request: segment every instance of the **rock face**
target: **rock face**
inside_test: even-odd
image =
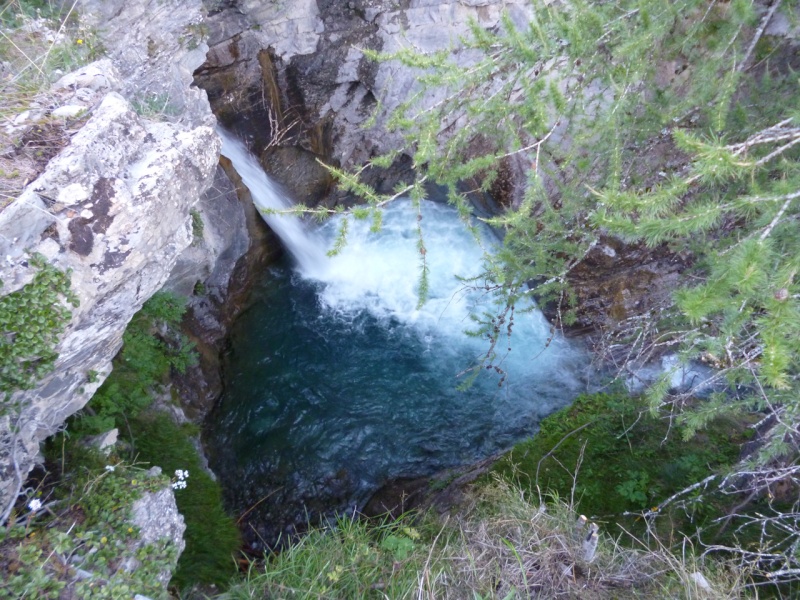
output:
[[[505,10],[516,23],[528,22],[528,8],[523,0],[356,0],[346,3],[329,0],[271,3],[242,0],[209,17],[210,49],[207,61],[197,73],[196,82],[209,92],[209,98],[222,122],[250,142],[254,151],[259,153],[278,136],[346,167],[360,164],[370,157],[398,146],[401,137],[384,132],[385,117],[416,85],[416,73],[396,63],[373,63],[359,49],[368,48],[392,52],[408,46],[427,51],[459,47],[459,37],[468,34],[468,20],[475,19],[482,27],[494,27]],[[362,128],[380,102],[381,112],[372,127]],[[468,60],[465,52],[459,59]]]
[[[178,549],[174,556],[179,556],[185,547],[183,536],[186,527],[183,517],[178,510],[173,490],[169,487],[156,492],[147,492],[133,504],[131,520],[134,525],[139,531],[139,542],[142,546],[153,545],[159,548],[173,548]],[[174,565],[165,565],[165,569],[157,577],[159,582],[165,589],[169,583]],[[130,564],[125,567],[132,572],[138,565]]]
[[[38,382],[34,389],[13,393],[0,420],[0,518],[5,516],[37,454],[39,442],[56,431],[67,417],[81,408],[109,373],[111,360],[120,348],[122,335],[132,316],[150,296],[164,285],[180,256],[193,242],[191,210],[211,185],[218,160],[219,142],[214,130],[214,121],[203,91],[191,89],[192,71],[204,61],[205,47],[185,41],[202,17],[200,0],[154,0],[147,2],[96,2],[88,0],[80,7],[83,15],[98,24],[111,57],[64,77],[55,87],[61,106],[83,106],[87,120],[21,195],[0,213],[0,273],[4,295],[24,287],[33,276],[28,253],[41,253],[55,268],[71,272],[72,289],[80,301],[56,349],[59,355],[53,371]],[[168,100],[168,110],[153,114],[140,103],[150,96]],[[60,118],[80,117],[81,111],[71,109]]]

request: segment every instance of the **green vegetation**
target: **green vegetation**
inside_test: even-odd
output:
[[[285,552],[268,557],[264,565],[253,565],[244,582],[233,586],[221,597],[227,600],[251,598],[279,598],[316,599],[387,598],[486,599],[509,600],[517,598],[713,598],[738,598],[747,575],[710,561],[704,564],[689,557],[679,560],[664,550],[639,551],[622,548],[617,541],[602,533],[597,539],[596,549],[588,555],[584,542],[585,530],[576,531],[576,514],[560,501],[544,507],[529,501],[523,492],[497,481],[474,490],[467,506],[457,515],[442,519],[432,514],[406,515],[397,520],[375,523],[342,519],[326,528],[314,529]],[[709,581],[710,591],[701,591],[692,574],[701,571]]]
[[[49,94],[50,85],[64,74],[101,57],[104,51],[94,32],[82,23],[75,10],[75,3],[65,3],[52,0],[11,0],[0,4],[0,113],[0,117],[6,125],[12,125],[18,116],[31,108],[31,102],[38,98],[40,107],[54,103]],[[17,197],[26,183],[34,179],[49,159],[59,151],[69,138],[61,121],[43,117],[35,122],[31,128],[0,130],[0,145],[20,150],[13,153],[4,152],[0,159],[0,210]]]
[[[29,259],[30,267],[36,271],[31,282],[19,289],[0,298],[0,393],[7,394],[18,389],[29,389],[45,374],[51,370],[58,356],[55,349],[71,317],[71,312],[66,304],[78,307],[78,300],[70,287],[70,273],[61,271],[49,264],[42,255],[32,255]]]
[[[448,186],[451,200],[465,216],[471,212],[462,182],[477,182],[483,191],[495,192],[507,210],[487,222],[504,232],[503,248],[485,259],[485,271],[470,284],[502,295],[495,311],[475,315],[473,334],[484,338],[489,346],[472,370],[491,368],[499,374],[515,310],[523,309],[531,296],[554,307],[557,328],[572,323],[578,309],[571,287],[573,272],[607,235],[681,257],[690,266],[671,298],[653,311],[628,314],[613,327],[610,318],[599,344],[622,371],[671,351],[685,364],[698,359],[716,368],[713,393],[699,402],[693,390],[671,390],[671,373],[666,373],[647,389],[644,402],[654,416],[669,420],[669,435],[718,437],[719,418],[753,414],[761,423],[758,452],[738,467],[739,475],[714,475],[706,455],[689,453],[671,468],[679,481],[710,477],[722,492],[739,495],[739,502],[768,501],[777,482],[795,491],[792,502],[764,518],[759,552],[737,544],[724,549],[771,573],[772,581],[792,581],[800,574],[798,511],[797,431],[800,424],[800,201],[800,111],[796,73],[790,62],[797,39],[761,39],[777,10],[792,22],[795,3],[776,1],[767,6],[748,0],[721,3],[702,0],[625,0],[606,2],[532,0],[530,26],[520,29],[507,16],[493,32],[474,25],[465,44],[472,58],[445,51],[424,55],[407,48],[390,55],[367,52],[378,61],[394,60],[418,71],[419,87],[392,113],[387,126],[403,134],[406,146],[371,160],[370,166],[387,167],[401,151],[412,157],[416,181],[394,194],[380,194],[359,180],[360,172],[335,171],[343,187],[367,201],[353,216],[378,218],[381,205],[404,193],[419,201],[429,181]],[[607,494],[626,507],[658,504],[655,493],[666,488],[667,473],[622,462]],[[527,165],[525,188],[518,198],[502,192],[512,183],[503,178],[519,165]],[[420,298],[424,301],[427,266],[420,232]],[[435,89],[437,101],[432,107],[423,100]],[[600,492],[583,488],[587,502]]]
[[[189,424],[177,425],[168,414],[160,413],[144,415],[130,422],[137,460],[160,466],[169,474],[179,469],[188,470],[191,475],[186,488],[175,491],[178,508],[184,517],[187,527],[185,535],[186,548],[180,557],[171,585],[181,589],[191,588],[194,584],[226,586],[237,571],[235,560],[241,546],[240,534],[232,518],[223,509],[221,488],[203,467],[197,448],[192,441],[198,434],[197,427]]]
[[[164,543],[142,545],[138,538],[139,533],[130,521],[132,505],[145,493],[158,491],[168,485],[167,477],[149,475],[139,468],[119,463],[109,466],[101,456],[71,442],[57,459],[63,470],[54,489],[46,483],[29,500],[27,513],[13,515],[8,524],[0,530],[0,569],[5,575],[0,580],[0,599],[41,598],[54,599],[72,597],[99,600],[127,600],[137,593],[147,594],[155,598],[164,596],[156,577],[162,572],[175,566],[178,549]],[[132,573],[120,566],[134,561],[140,566]]]
[[[166,120],[170,117],[178,115],[178,110],[171,103],[171,99],[168,93],[161,93],[147,92],[136,96],[131,101],[131,106],[136,113],[146,118],[153,120]]]
[[[201,214],[195,209],[191,209],[190,214],[192,223],[193,243],[195,245],[201,243],[203,239],[204,227],[204,223]]]
[[[117,426],[124,432],[128,420],[137,417],[153,403],[153,393],[159,385],[167,384],[171,368],[181,373],[194,362],[195,357],[192,344],[177,329],[185,309],[185,300],[175,294],[160,292],[152,297],[132,319],[123,337],[123,348],[115,359],[113,372],[96,392],[84,413],[74,424],[76,432],[96,434]]]
[[[741,443],[753,436],[744,424],[724,416],[710,424],[707,431],[685,442],[670,434],[670,421],[651,419],[645,405],[637,406],[636,400],[622,394],[582,395],[570,406],[546,418],[534,437],[517,445],[494,466],[493,471],[534,495],[556,494],[560,498],[568,498],[584,513],[600,519],[620,519],[623,513],[657,513],[663,500],[701,480],[711,472],[724,472],[739,460]],[[723,516],[724,505],[707,500],[692,504],[691,523],[681,523],[686,514],[673,515],[671,526],[675,528],[682,524],[685,534],[690,535],[713,519]],[[681,499],[698,499],[700,491]],[[637,518],[629,527],[636,527]]]
[[[195,361],[194,347],[178,329],[185,310],[185,299],[169,292],[157,292],[131,320],[123,337],[123,347],[114,362],[114,370],[95,394],[85,410],[71,421],[69,429],[74,434],[96,434],[116,426],[130,445],[130,459],[162,467],[168,473],[183,470],[191,472],[186,489],[176,489],[176,501],[188,527],[185,534],[186,548],[181,555],[172,585],[182,589],[195,584],[213,584],[224,586],[236,572],[235,556],[241,544],[239,533],[232,519],[223,511],[220,485],[204,470],[194,441],[200,432],[193,425],[177,425],[169,415],[151,407],[155,397],[162,395],[172,369],[181,374]]]
[[[8,76],[3,78],[0,89],[3,93],[3,100],[0,104],[0,115],[7,117],[27,109],[28,103],[34,95],[45,90],[54,79],[100,57],[104,52],[95,34],[81,23],[74,5],[46,0],[12,0],[0,7],[0,27],[2,31],[0,38],[0,60],[4,61],[9,71]],[[24,25],[40,18],[42,27],[25,28]]]

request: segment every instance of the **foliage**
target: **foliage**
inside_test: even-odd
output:
[[[147,92],[139,94],[131,100],[131,106],[136,113],[146,118],[154,120],[166,120],[170,117],[176,116],[179,112],[171,102],[170,94],[164,93]]]
[[[4,101],[0,103],[0,114],[25,110],[27,101],[34,95],[46,89],[56,75],[60,76],[100,57],[104,51],[95,34],[82,23],[75,9],[74,3],[66,4],[59,2],[41,0],[12,0],[0,7],[0,57],[10,71],[0,86],[4,94]],[[38,22],[36,27],[24,27],[34,21]]]
[[[469,208],[458,183],[476,178],[490,191],[506,161],[515,156],[530,165],[524,197],[488,222],[505,232],[502,250],[486,257],[486,271],[474,282],[501,291],[505,301],[496,314],[476,315],[476,332],[488,340],[492,349],[483,360],[491,361],[497,340],[497,318],[507,320],[521,298],[535,294],[541,302],[555,302],[565,323],[571,320],[569,274],[597,243],[600,235],[611,233],[633,242],[671,245],[676,252],[691,248],[696,267],[691,285],[679,290],[656,339],[640,340],[680,349],[682,360],[701,357],[726,369],[719,377],[731,384],[703,412],[684,412],[680,419],[688,436],[705,426],[717,410],[777,407],[790,424],[800,420],[796,379],[800,349],[798,291],[797,167],[795,146],[800,140],[800,126],[792,121],[798,108],[791,69],[784,65],[748,70],[756,42],[779,2],[758,22],[754,3],[748,0],[712,5],[700,0],[635,0],[607,3],[533,1],[531,25],[521,30],[506,16],[499,31],[487,32],[474,23],[464,48],[478,58],[453,58],[447,51],[424,55],[407,48],[391,55],[367,54],[378,60],[395,60],[420,71],[421,87],[388,118],[387,127],[401,131],[418,176],[410,188],[413,197],[422,196],[422,182],[431,179],[449,187],[451,200],[466,214]],[[336,172],[344,188],[364,197],[373,212],[395,196],[378,194],[358,180],[359,173]],[[672,138],[673,144],[657,173],[646,170],[656,158],[646,155],[651,142]],[[778,429],[764,452],[764,459],[781,455],[786,428]],[[668,401],[666,377],[650,391],[654,411]],[[754,100],[766,85],[776,92],[769,101]],[[421,101],[435,88],[439,100],[431,107]],[[387,165],[397,153],[374,158],[371,165]]]
[[[476,334],[486,337],[491,349],[481,360],[492,366],[498,338],[522,298],[533,296],[556,307],[560,320],[568,324],[574,316],[569,276],[606,234],[683,255],[692,266],[668,305],[653,313],[636,315],[638,325],[613,332],[614,358],[633,360],[670,349],[684,362],[701,359],[719,370],[706,388],[714,392],[704,401],[692,401],[696,389],[679,394],[670,389],[668,372],[647,390],[647,403],[654,414],[667,414],[686,439],[711,426],[719,416],[761,411],[765,421],[760,449],[735,477],[719,478],[729,490],[746,489],[751,498],[769,494],[778,481],[798,489],[800,468],[796,465],[800,399],[800,255],[798,149],[800,129],[796,74],[789,61],[795,40],[770,40],[770,60],[754,64],[762,36],[782,2],[682,0],[625,0],[606,2],[533,0],[530,25],[518,28],[507,15],[496,30],[486,31],[475,24],[460,56],[444,51],[425,55],[407,48],[390,55],[367,53],[376,60],[395,60],[419,70],[419,85],[387,120],[386,126],[401,132],[418,175],[408,189],[419,197],[424,180],[447,185],[453,202],[466,214],[468,206],[458,184],[477,181],[483,191],[492,191],[503,169],[528,164],[524,195],[508,199],[505,213],[488,221],[504,233],[503,249],[485,259],[485,272],[472,284],[499,290],[505,300],[494,314],[476,315]],[[647,500],[656,480],[642,466],[630,466],[613,486],[618,500],[629,506]],[[344,188],[363,197],[372,212],[394,197],[378,194],[359,180],[359,173],[337,172]],[[800,563],[793,559],[774,573],[796,578]],[[796,511],[788,512],[782,525],[797,535]],[[396,153],[373,158],[371,166],[387,166]],[[791,21],[793,4],[785,3]]]
[[[202,242],[204,230],[204,223],[201,214],[195,209],[191,209],[190,213],[192,225],[193,240],[193,244],[196,245]]]
[[[176,558],[175,548],[161,542],[141,544],[139,533],[130,521],[132,504],[145,493],[157,491],[168,485],[165,477],[151,477],[139,468],[123,464],[106,465],[104,457],[71,443],[61,460],[65,468],[55,492],[46,486],[30,501],[28,512],[14,516],[0,533],[0,563],[5,574],[0,584],[0,598],[51,598],[76,597],[100,600],[130,599],[136,592],[158,598],[165,596],[155,576],[174,565]],[[132,574],[121,565],[136,560],[139,566]]]
[[[185,299],[168,292],[158,292],[144,304],[140,312],[133,317],[123,336],[123,346],[114,363],[114,369],[111,375],[96,392],[79,420],[74,423],[73,431],[88,433],[100,433],[114,427],[125,430],[127,419],[136,417],[152,403],[152,392],[160,384],[165,384],[171,368],[181,373],[195,362],[194,346],[176,329],[185,311]]]
[[[666,498],[708,475],[709,471],[723,470],[738,461],[740,444],[749,437],[742,424],[721,417],[703,434],[685,443],[671,434],[668,420],[651,418],[643,405],[623,394],[595,394],[581,396],[570,406],[544,419],[537,434],[532,438],[518,444],[494,466],[493,471],[514,482],[532,494],[556,494],[561,498],[571,498],[581,511],[596,517],[621,519],[625,511],[648,511]],[[708,501],[696,506],[691,527],[698,528],[720,514],[720,504]],[[676,515],[673,526],[681,525],[681,517]]]
[[[51,84],[64,74],[100,57],[104,51],[94,31],[83,23],[75,11],[76,2],[65,3],[52,0],[10,0],[0,4],[0,60],[2,75],[0,79],[0,118],[9,125],[0,132],[0,147],[15,147],[15,152],[5,152],[0,158],[0,210],[17,197],[26,184],[37,176],[49,156],[53,156],[68,139],[62,122],[47,115],[31,123],[32,118],[46,109],[32,110],[23,124],[15,121],[19,114],[31,109],[34,100],[38,100],[38,107],[51,107],[57,101],[49,95]]]
[[[648,552],[620,548],[612,538],[603,535],[591,564],[583,560],[582,537],[575,532],[575,513],[559,501],[545,507],[530,502],[520,490],[495,481],[469,493],[469,506],[461,514],[442,520],[432,513],[371,522],[342,518],[326,527],[313,529],[293,546],[279,554],[267,557],[264,564],[252,564],[245,582],[233,586],[221,597],[227,600],[276,597],[317,599],[384,598],[491,599],[504,600],[525,597],[554,598],[558,597],[625,598],[650,597],[690,598],[701,597],[690,573],[701,570],[707,577],[713,591],[708,598],[739,598],[742,573],[735,574],[712,562],[702,565],[688,556],[683,562],[662,551]]]
[[[180,589],[188,588],[196,584],[226,586],[237,571],[236,556],[241,545],[240,534],[232,518],[223,509],[221,487],[205,470],[192,439],[196,433],[190,425],[178,426],[167,414],[160,413],[153,415],[144,415],[130,422],[138,460],[160,466],[167,472],[171,473],[178,469],[188,470],[191,474],[187,487],[175,492],[179,512],[184,516],[187,528],[185,534],[186,547],[179,560],[170,584]]]
[[[55,349],[72,315],[66,303],[78,307],[78,300],[70,287],[70,271],[63,272],[48,263],[42,255],[34,254],[29,259],[30,266],[36,271],[31,282],[19,289],[0,298],[0,393],[8,393],[18,389],[30,389],[38,379],[51,370],[58,355]]]
[[[232,520],[224,511],[220,486],[204,469],[194,439],[198,432],[190,425],[179,426],[166,414],[147,410],[173,370],[182,374],[195,360],[194,347],[178,329],[185,310],[185,299],[170,292],[159,292],[146,302],[129,324],[123,337],[123,347],[114,362],[114,370],[95,394],[84,413],[70,423],[70,431],[76,434],[99,433],[117,426],[131,445],[131,458],[162,467],[165,471],[188,470],[192,476],[185,489],[176,489],[176,500],[188,526],[185,535],[186,547],[179,560],[172,584],[182,589],[194,583],[224,585],[235,572],[234,556],[241,543],[238,530]]]

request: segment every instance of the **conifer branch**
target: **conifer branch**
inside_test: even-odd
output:
[[[762,20],[749,46],[746,51],[744,56],[737,68],[740,72],[746,68],[753,53],[767,26],[782,2],[782,0],[774,0],[772,5]]]
[[[784,203],[774,218],[767,227],[764,231],[760,237],[760,241],[764,241],[770,234],[774,228],[779,222],[791,203],[794,198],[788,198]]]

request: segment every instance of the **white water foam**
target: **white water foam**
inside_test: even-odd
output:
[[[381,231],[372,232],[370,220],[350,219],[346,244],[338,256],[326,257],[326,250],[332,247],[343,216],[335,216],[316,230],[309,229],[297,216],[289,214],[261,214],[294,258],[301,276],[319,283],[319,299],[323,310],[333,313],[340,319],[353,320],[365,311],[380,321],[394,320],[413,329],[430,346],[451,349],[473,348],[476,356],[487,348],[487,340],[467,337],[464,332],[475,327],[470,315],[495,311],[496,296],[484,290],[470,288],[462,281],[480,275],[485,251],[494,243],[491,232],[485,226],[478,242],[451,206],[423,200],[419,210],[429,272],[428,301],[419,308],[420,258],[417,229],[418,212],[409,199],[400,199],[384,207]],[[541,367],[576,358],[576,350],[561,337],[552,335],[550,326],[540,312],[531,306],[516,312],[512,343],[503,338],[496,349],[500,355],[508,354],[505,365],[517,363],[524,371],[534,355]],[[291,202],[276,183],[271,180],[243,144],[223,131],[219,131],[223,141],[222,154],[229,158],[249,189],[258,208],[281,211],[291,209]]]
[[[428,346],[437,350],[457,352],[470,348],[475,358],[488,350],[487,339],[467,337],[464,332],[476,327],[471,315],[496,314],[498,298],[493,292],[486,291],[481,280],[464,282],[480,275],[484,268],[484,255],[496,243],[489,229],[480,225],[480,239],[476,239],[451,206],[428,201],[420,202],[422,228],[429,274],[428,301],[419,307],[419,285],[421,268],[417,229],[417,210],[409,199],[395,201],[385,207],[381,231],[370,231],[371,222],[352,219],[348,228],[347,243],[341,253],[331,258],[324,269],[303,274],[306,278],[317,280],[323,284],[318,294],[323,310],[335,313],[341,319],[354,319],[365,310],[381,322],[396,321],[413,329]],[[502,366],[520,374],[529,371],[532,357],[537,357],[537,370],[576,358],[579,352],[561,336],[553,335],[549,324],[539,310],[529,303],[526,310],[516,311],[511,339],[505,335],[505,325],[501,327],[500,339],[495,350],[502,359]],[[342,217],[338,216],[322,226],[320,231],[329,244],[333,242]],[[565,378],[574,381],[572,373]]]

